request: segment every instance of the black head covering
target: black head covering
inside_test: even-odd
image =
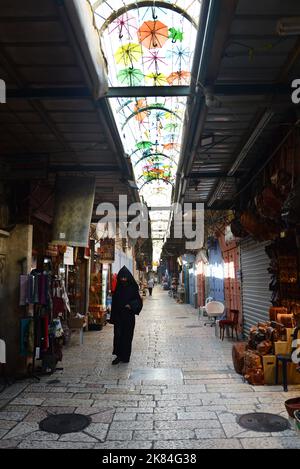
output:
[[[130,288],[135,288],[138,293],[139,289],[138,285],[133,276],[126,266],[123,266],[120,270],[117,277],[117,280],[116,293],[119,288],[123,288],[121,289],[132,287]],[[123,285],[120,280],[121,278],[125,278],[126,277],[128,281],[127,285]]]

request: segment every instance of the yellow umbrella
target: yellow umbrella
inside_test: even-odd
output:
[[[142,56],[143,52],[142,48],[140,44],[130,43],[128,43],[118,48],[118,49],[114,55],[115,59],[118,64],[124,64],[125,66],[129,66],[133,64],[134,62],[138,62]]]
[[[151,82],[154,86],[163,86],[168,85],[167,78],[164,74],[160,73],[151,73],[147,75],[146,76],[146,80],[147,82]]]

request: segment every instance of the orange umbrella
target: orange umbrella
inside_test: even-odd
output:
[[[181,146],[179,144],[175,143],[168,143],[163,145],[164,150],[170,150],[177,149]]]
[[[185,84],[188,85],[190,81],[190,79],[191,73],[187,71],[178,71],[170,74],[167,78],[167,80],[170,85],[181,85]]]
[[[160,21],[146,21],[141,26],[138,31],[139,42],[144,46],[149,49],[162,48],[165,43],[169,38],[169,34],[168,27]]]
[[[136,120],[142,123],[149,114],[149,112],[147,111],[143,111],[139,112],[140,110],[141,109],[146,108],[147,104],[147,102],[145,99],[141,99],[137,101],[134,107],[134,112],[136,112],[137,113],[135,117]]]

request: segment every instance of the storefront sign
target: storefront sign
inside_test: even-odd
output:
[[[74,248],[72,247],[67,247],[66,251],[64,255],[64,264],[67,265],[74,265]]]
[[[100,256],[100,263],[104,264],[113,263],[115,259],[115,241],[116,240],[107,238],[103,240],[101,240],[100,249],[99,247],[97,251]]]

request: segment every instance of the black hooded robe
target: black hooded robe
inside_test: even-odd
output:
[[[129,362],[130,358],[135,325],[135,315],[140,313],[143,306],[142,300],[140,296],[138,286],[134,278],[128,269],[124,266],[118,273],[117,284],[115,292],[112,298],[111,323],[114,324],[114,333],[113,352],[122,362]],[[126,277],[128,280],[127,285],[122,285],[119,279]],[[130,305],[131,309],[125,307],[126,305]]]

